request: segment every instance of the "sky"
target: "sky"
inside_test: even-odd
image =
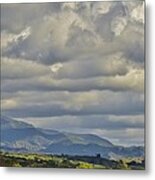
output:
[[[37,127],[39,127],[77,133],[92,133],[108,139],[115,144],[128,146],[133,145],[144,145],[144,62],[144,5],[143,1],[124,1],[112,2],[106,2],[45,3],[37,4],[5,4],[1,5],[1,106],[2,114],[30,123]]]

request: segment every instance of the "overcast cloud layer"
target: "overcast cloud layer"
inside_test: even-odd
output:
[[[34,124],[36,126],[80,133],[92,133],[109,139],[116,144],[131,145],[144,144],[144,5],[143,1],[120,1],[116,2],[51,3],[35,4],[5,4],[1,5],[1,70],[2,114],[9,116]]]

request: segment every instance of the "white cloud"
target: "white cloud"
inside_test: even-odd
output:
[[[144,90],[144,70],[138,69],[132,69],[134,70],[130,70],[129,73],[128,73],[124,76],[120,76],[105,78],[101,79],[101,81],[99,81],[101,84],[101,86],[106,86],[110,88],[114,88],[114,89],[116,88],[124,90],[126,89],[135,91],[139,92],[143,92]]]
[[[50,66],[50,68],[53,73],[57,73],[63,66],[63,64],[61,63],[55,63],[57,64],[52,64],[54,65]]]
[[[5,48],[11,43],[18,43],[19,41],[23,41],[29,37],[31,33],[31,29],[30,27],[26,27],[25,29],[18,34],[14,34],[6,32],[7,31],[2,31],[1,36],[1,41],[2,51],[4,47]]]
[[[92,11],[93,15],[96,16],[105,14],[109,12],[112,5],[112,3],[110,2],[105,2],[107,3],[103,2],[97,2],[99,3],[94,3],[94,5]]]
[[[77,3],[75,2],[76,3],[70,2],[66,2],[68,3],[63,3],[62,5],[62,9],[66,9],[69,10],[67,9],[71,10],[75,10],[77,7]]]
[[[135,8],[133,10],[131,13],[131,17],[134,18],[132,19],[141,23],[144,23],[144,1],[143,3],[139,5]]]
[[[127,19],[122,17],[118,17],[114,18],[111,24],[112,33],[113,31],[115,34],[115,36],[119,36],[125,28],[127,24]]]
[[[14,41],[17,42],[20,40],[18,39],[24,40],[28,37],[29,37],[31,33],[31,29],[32,28],[28,27],[25,29],[19,34],[14,37]]]

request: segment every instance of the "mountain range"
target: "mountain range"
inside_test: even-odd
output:
[[[102,157],[110,158],[117,157],[140,157],[144,156],[144,147],[140,146],[133,146],[129,147],[117,146],[113,144],[108,140],[92,134],[78,134],[62,132],[56,130],[46,129],[37,128],[30,124],[20,121],[15,120],[12,118],[4,116],[1,116],[1,149],[5,151],[25,152],[34,153],[60,154],[75,155],[88,155],[92,156],[100,153]]]

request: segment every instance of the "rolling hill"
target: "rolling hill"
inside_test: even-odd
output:
[[[144,147],[130,147],[114,146],[111,142],[96,135],[88,134],[77,134],[60,132],[55,130],[49,130],[34,127],[31,124],[25,123],[21,121],[17,121],[11,118],[5,116],[1,116],[1,149],[7,151],[23,152],[36,153],[58,154],[79,155],[95,155],[99,153],[104,157],[109,158],[113,155],[117,156],[126,157],[139,157],[144,156]]]

